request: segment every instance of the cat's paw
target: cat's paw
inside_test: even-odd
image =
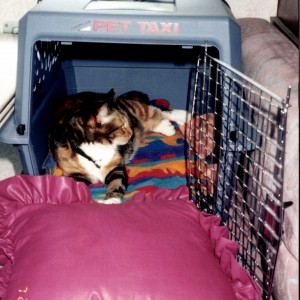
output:
[[[167,119],[163,119],[159,124],[153,131],[163,134],[167,136],[171,136],[175,134],[175,129],[172,123]]]
[[[97,200],[98,203],[107,204],[119,204],[121,203],[121,199],[116,197],[111,197],[113,198],[110,198],[102,200]]]
[[[191,118],[191,113],[185,110],[177,109],[170,111],[168,117],[169,119],[174,121],[179,125],[183,125],[188,122]]]

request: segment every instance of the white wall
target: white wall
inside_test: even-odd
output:
[[[243,17],[260,17],[269,20],[270,16],[276,16],[277,0],[227,0],[232,9],[233,14],[238,18]],[[0,34],[3,30],[3,26],[6,21],[17,21],[31,8],[37,3],[37,0],[0,0]]]
[[[37,0],[0,0],[0,33],[3,32],[3,27],[5,22],[8,21],[17,21],[30,9],[37,4]]]

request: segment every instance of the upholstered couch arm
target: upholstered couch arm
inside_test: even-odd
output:
[[[299,83],[299,49],[285,36],[274,26],[266,20],[255,18],[243,18],[238,20],[241,27],[242,35],[243,72],[250,77],[281,97],[286,97],[288,85],[292,87],[292,91],[290,99],[290,107],[288,113],[286,143],[286,152],[284,172],[284,189],[283,198],[284,202],[292,201],[293,205],[285,210],[283,242],[280,248],[276,269],[274,295],[276,299],[284,300],[287,299],[298,299],[298,271],[299,211],[299,97],[298,91]]]

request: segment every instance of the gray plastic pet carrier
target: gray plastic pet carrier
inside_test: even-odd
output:
[[[49,120],[55,99],[60,99],[66,95],[84,91],[106,92],[114,86],[119,94],[132,90],[139,90],[148,94],[151,99],[158,98],[168,99],[174,108],[188,108],[192,98],[197,56],[206,47],[211,55],[220,59],[240,70],[241,65],[241,52],[240,29],[226,3],[220,0],[203,0],[119,1],[103,0],[99,1],[77,0],[42,0],[19,21],[19,43],[17,87],[14,114],[0,130],[0,141],[16,145],[20,152],[24,173],[35,175],[43,173],[42,166],[48,151],[47,138]]]

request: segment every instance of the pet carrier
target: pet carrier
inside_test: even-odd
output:
[[[199,57],[192,111],[194,118],[191,123],[189,140],[189,186],[196,203],[201,210],[221,215],[223,222],[230,230],[231,238],[239,242],[239,250],[238,259],[260,285],[262,289],[262,299],[269,299],[272,291],[272,283],[280,240],[283,220],[283,173],[285,146],[285,137],[288,103],[290,88],[288,90],[286,99],[282,99],[224,63],[204,53]],[[209,105],[208,98],[214,98],[213,119],[208,120],[202,113],[205,106]],[[203,157],[204,149],[213,147],[210,157]]]
[[[1,128],[0,141],[18,146],[25,174],[43,174],[42,165],[48,150],[47,141],[48,123],[54,100],[69,94],[85,91],[106,92],[114,86],[119,94],[132,90],[140,90],[148,94],[150,98],[169,98],[173,108],[187,108],[191,102],[194,73],[197,55],[206,45],[212,55],[239,69],[241,65],[241,52],[240,29],[226,3],[219,0],[169,1],[93,1],[81,0],[73,1],[43,0],[20,20],[19,33],[18,75],[14,116]]]

